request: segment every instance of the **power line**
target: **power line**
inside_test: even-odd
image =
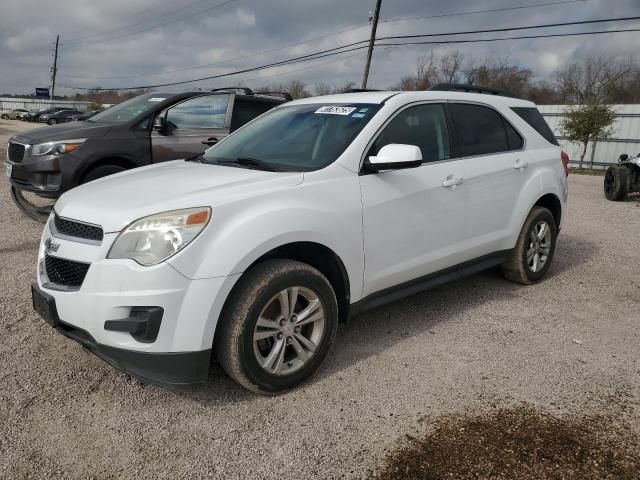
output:
[[[380,23],[388,23],[400,21],[411,20],[431,19],[458,16],[487,13],[492,13],[540,7],[547,6],[561,5],[565,4],[581,2],[585,2],[588,0],[565,0],[553,2],[509,7],[472,11],[430,15],[426,16],[408,17],[401,17],[392,19],[384,20]]]
[[[570,22],[566,22],[528,26],[510,27],[488,29],[467,31],[463,31],[443,33],[417,34],[409,35],[403,35],[380,37],[379,40],[401,39],[410,38],[430,37],[473,34],[482,33],[494,33],[510,31],[518,31],[531,29],[546,28],[564,26],[582,25],[600,23],[604,23],[620,21],[640,20],[640,16],[634,16],[632,17],[624,17],[605,19],[600,19]]]
[[[202,10],[188,14],[178,18],[174,18],[166,22],[140,30],[135,31],[112,37],[103,38],[95,41],[103,42],[111,41],[149,31],[157,28],[162,27],[174,22],[183,20],[192,17],[196,15],[200,15],[209,11],[222,7],[235,1],[236,0],[227,0],[219,4],[214,5]]]
[[[79,42],[89,38],[98,36],[98,37],[106,35],[135,26],[150,22],[167,16],[180,11],[186,9],[190,8],[197,4],[204,2],[209,0],[198,0],[182,7],[178,8],[157,16],[151,16],[144,20],[126,25],[115,29],[99,32],[95,32],[88,35],[82,37],[78,37],[67,40],[67,42]]]
[[[284,46],[261,51],[239,57],[223,59],[217,62],[208,64],[203,64],[166,71],[153,74],[142,74],[128,75],[101,77],[101,79],[130,78],[148,76],[151,75],[166,75],[166,74],[211,67],[221,65],[222,62],[231,62],[251,58],[265,54],[286,49],[315,41],[332,36],[360,29],[368,25],[362,25],[360,26],[322,35],[305,40],[286,45]],[[65,78],[71,78],[82,79],[91,77],[84,77],[69,75],[64,75]]]
[[[117,75],[102,77],[100,79],[137,78],[153,75],[166,75],[172,73],[180,72],[218,66],[223,62],[230,62],[252,58],[268,53],[272,53],[278,51],[301,45],[322,39],[361,29],[369,25],[361,25],[356,27],[341,30],[318,36],[305,40],[270,49],[260,51],[239,57],[229,58],[224,58],[219,61],[213,63],[203,64],[155,73],[145,73],[126,75]],[[553,2],[512,7],[508,7],[492,9],[450,13],[418,17],[406,17],[384,20],[380,20],[380,23],[388,23],[403,20],[414,20],[468,15],[498,12],[558,5],[580,2],[585,2],[588,0],[565,0]],[[84,79],[88,77],[69,75],[62,75],[66,78]],[[188,8],[200,2],[195,2],[183,8]],[[115,31],[128,27],[121,27]]]
[[[236,71],[183,81],[133,87],[123,87],[101,88],[82,87],[65,84],[59,84],[65,87],[78,90],[131,90],[162,87],[179,85],[201,81],[227,77],[249,72],[263,70],[269,68],[318,59],[364,49],[369,47],[365,45],[339,51],[334,51],[308,58],[310,55]],[[383,47],[387,47],[432,44],[436,45],[465,43],[488,42],[511,40],[543,38],[559,37],[581,36],[614,33],[639,32],[640,28],[634,29],[623,29],[599,31],[535,35],[521,36],[516,37],[464,40],[466,39],[416,42],[382,43],[377,45]]]

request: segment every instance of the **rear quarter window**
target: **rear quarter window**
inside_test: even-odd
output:
[[[512,110],[524,120],[542,136],[548,141],[553,144],[559,146],[559,144],[552,131],[536,107],[511,107]]]

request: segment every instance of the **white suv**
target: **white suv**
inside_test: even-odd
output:
[[[115,367],[147,382],[173,385],[206,381],[212,356],[216,357],[228,375],[245,387],[258,392],[276,392],[294,387],[309,377],[324,360],[335,338],[338,322],[364,310],[499,264],[508,279],[527,285],[541,279],[550,266],[567,199],[567,159],[533,103],[505,96],[449,91],[365,92],[303,99],[285,104],[259,117],[196,158],[158,164],[98,180],[69,191],[59,199],[43,233],[36,282],[32,285],[34,307],[50,324]]]

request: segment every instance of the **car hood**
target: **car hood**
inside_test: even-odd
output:
[[[26,144],[31,144],[42,143],[50,141],[67,140],[102,136],[106,135],[113,126],[88,122],[75,122],[68,124],[61,124],[33,129],[12,137],[10,141]]]
[[[148,215],[178,209],[205,206],[213,207],[236,200],[298,185],[303,181],[303,174],[298,172],[270,172],[225,166],[213,165],[176,160],[146,167],[139,168],[100,179],[80,186],[65,193],[56,203],[55,211],[60,216],[102,226],[105,232],[119,232],[132,221]]]

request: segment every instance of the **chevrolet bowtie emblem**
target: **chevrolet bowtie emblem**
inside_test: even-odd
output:
[[[47,238],[45,241],[45,253],[53,253],[57,252],[61,244],[53,242],[52,238]]]

